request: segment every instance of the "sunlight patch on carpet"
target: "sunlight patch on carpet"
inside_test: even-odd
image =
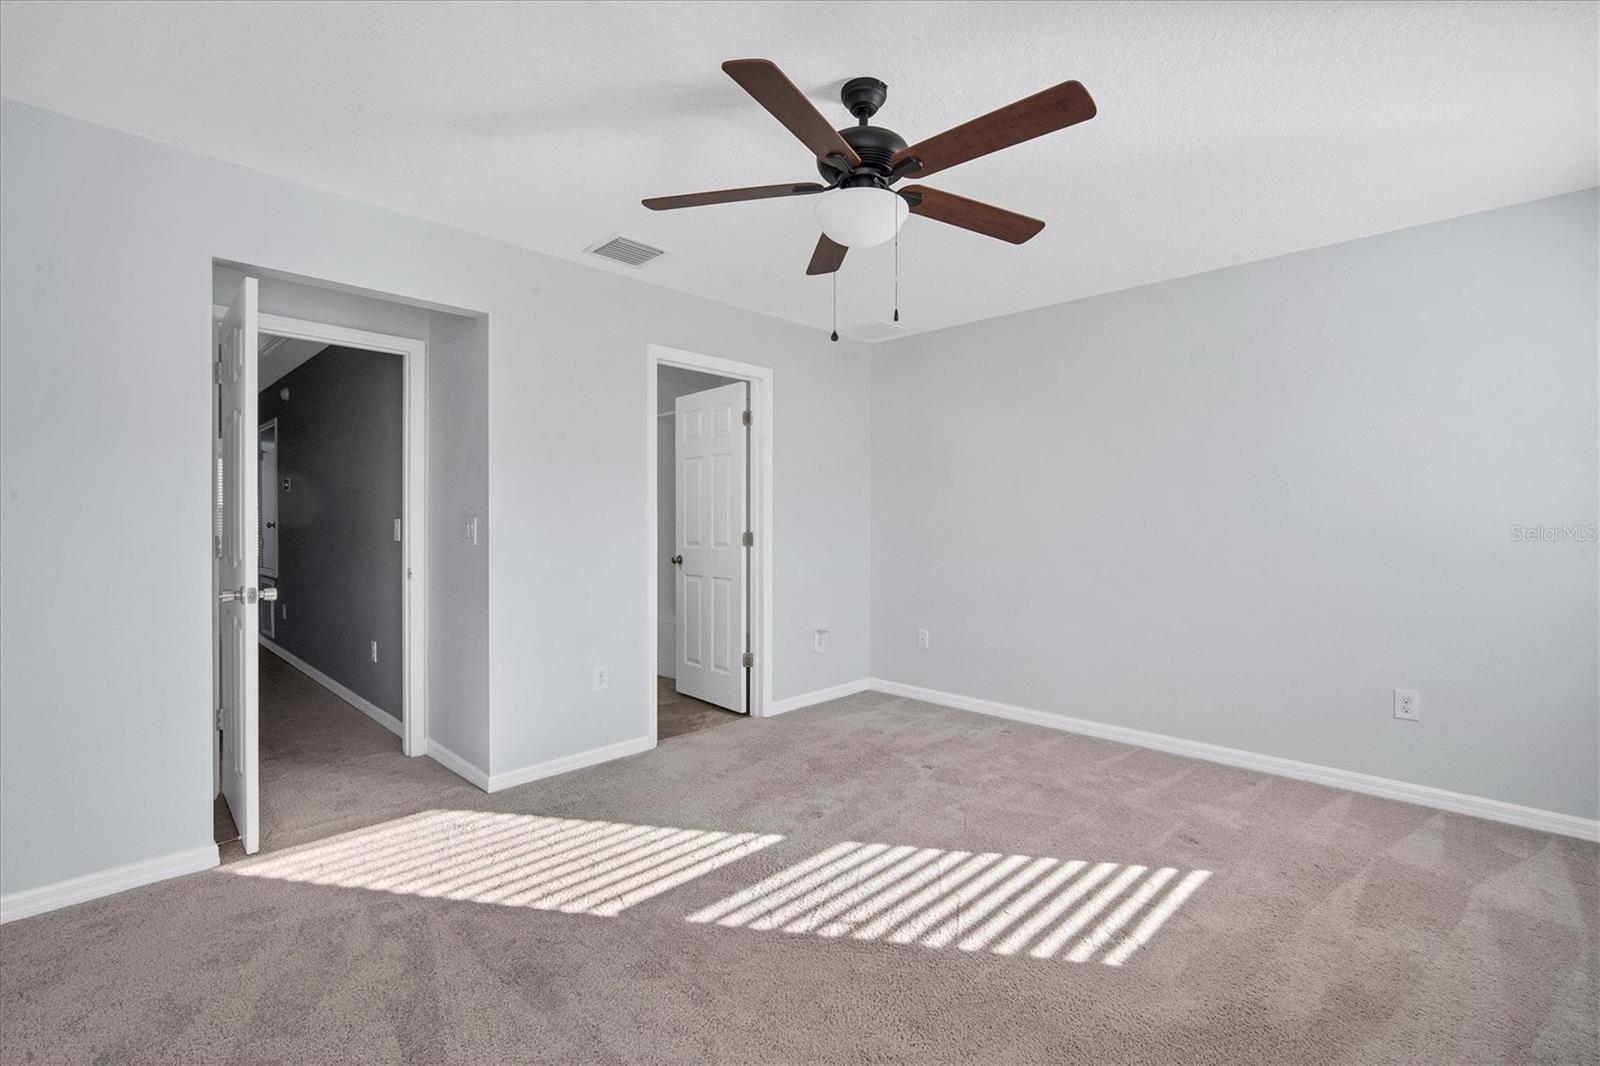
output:
[[[491,812],[432,810],[307,846],[226,866],[237,875],[608,917],[778,842],[781,835],[709,831]]]
[[[1103,863],[869,843],[843,842],[816,854],[687,917],[692,923],[941,948],[1045,960],[1055,958],[1120,966],[1149,941],[1207,879],[1211,871]]]

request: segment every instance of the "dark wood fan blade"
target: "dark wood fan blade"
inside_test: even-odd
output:
[[[806,273],[810,275],[819,275],[833,273],[840,269],[848,248],[833,241],[824,234],[820,236]]]
[[[1043,221],[925,186],[913,185],[897,191],[908,201],[911,213],[1016,244],[1024,243],[1041,231],[1045,225]]]
[[[1086,89],[1077,81],[1068,81],[909,146],[895,155],[893,165],[914,158],[922,162],[921,170],[911,171],[918,177],[924,177],[956,165],[1092,118],[1096,113],[1096,106]]]
[[[810,194],[825,191],[827,187],[816,183],[793,183],[787,184],[720,190],[700,193],[644,199],[641,204],[652,210],[668,210],[688,207]]]
[[[819,160],[831,155],[840,155],[852,167],[860,165],[860,157],[775,64],[765,59],[742,59],[724,62],[721,68],[799,139]]]

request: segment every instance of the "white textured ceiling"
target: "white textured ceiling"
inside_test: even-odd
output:
[[[826,329],[830,280],[803,275],[817,231],[806,197],[652,214],[637,202],[647,196],[817,178],[807,152],[718,69],[724,58],[771,57],[839,126],[849,124],[836,90],[850,76],[877,75],[891,87],[878,121],[913,141],[1070,77],[1085,83],[1100,106],[1095,120],[936,175],[928,184],[1048,220],[1042,235],[1018,248],[913,216],[900,241],[902,326],[927,330],[1594,186],[1597,176],[1596,6],[1592,3],[518,3],[11,3],[0,5],[0,94],[622,274],[635,272],[582,255],[582,249],[618,231],[669,250],[636,277]],[[889,318],[893,251],[888,246],[852,253],[840,277],[840,325]]]

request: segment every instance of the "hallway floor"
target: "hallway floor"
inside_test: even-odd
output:
[[[272,732],[303,719],[263,767],[267,843],[261,855],[0,927],[0,1062],[681,1063],[743,1062],[1596,1063],[1595,993],[1600,976],[1600,847],[1584,842],[869,692],[783,715],[685,734],[651,751],[487,795],[427,759],[405,758],[394,736],[291,672],[273,678]]]
[[[663,740],[745,720],[746,716],[677,692],[673,678],[657,677],[657,739]]]
[[[436,804],[453,804],[484,793],[432,759],[405,757],[398,736],[264,648],[260,652],[260,744],[261,848],[263,852],[320,838]],[[242,848],[236,843],[223,848],[223,862],[243,857]]]

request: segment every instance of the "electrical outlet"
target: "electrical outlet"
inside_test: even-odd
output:
[[[370,641],[370,658],[372,663],[376,664],[378,661],[378,643],[375,641]]]
[[[926,650],[930,649],[930,630],[918,628],[917,633],[917,644],[919,649]]]
[[[596,692],[608,689],[608,668],[603,665],[594,668],[593,677],[593,688]]]
[[[1420,721],[1421,697],[1420,692],[1415,690],[1395,689],[1393,710],[1394,718],[1412,721]]]
[[[816,627],[813,631],[813,652],[819,654],[825,653],[826,649],[828,629],[821,627]]]

